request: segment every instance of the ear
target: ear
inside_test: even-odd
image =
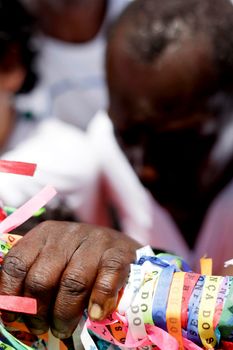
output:
[[[10,93],[16,93],[22,87],[26,74],[26,72],[24,68],[20,65],[8,71],[0,71],[0,89]]]

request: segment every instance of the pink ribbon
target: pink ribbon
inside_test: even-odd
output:
[[[56,194],[57,193],[55,189],[51,186],[49,186],[49,185],[45,187],[38,193],[32,198],[5,219],[0,223],[0,233],[7,233],[11,231],[19,226],[29,219],[32,215],[42,207],[46,205]]]

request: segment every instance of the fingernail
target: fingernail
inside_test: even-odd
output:
[[[69,334],[67,333],[63,333],[58,331],[54,329],[52,329],[52,333],[56,338],[61,339],[66,339],[70,337],[71,336],[70,332]]]
[[[47,330],[45,330],[39,329],[41,330],[37,329],[29,328],[31,332],[35,335],[41,335],[47,332]]]
[[[103,315],[103,311],[101,307],[97,304],[92,304],[89,310],[89,314],[90,318],[94,320],[98,320],[101,319],[102,315]]]
[[[23,318],[24,322],[27,327],[32,333],[36,335],[40,335],[45,333],[48,331],[49,327],[49,325],[40,317],[34,316],[32,317],[28,315],[24,315]]]

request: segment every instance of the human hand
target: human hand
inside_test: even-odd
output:
[[[34,316],[27,316],[25,321],[32,334],[43,334],[50,327],[54,335],[61,339],[66,339],[72,334],[78,323],[84,309],[88,307],[89,316],[95,320],[102,320],[117,307],[118,294],[126,281],[128,275],[130,263],[134,261],[136,257],[135,250],[139,248],[139,244],[123,234],[113,230],[89,225],[67,222],[46,221],[30,231],[11,250],[6,256],[0,276],[0,294],[28,296],[38,299],[38,314]]]

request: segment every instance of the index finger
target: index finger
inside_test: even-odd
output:
[[[87,307],[89,297],[98,272],[98,267],[101,257],[103,249],[107,249],[103,240],[99,240],[98,244],[95,244],[88,238],[75,252],[65,269],[61,278],[59,287],[54,306],[53,314],[52,331],[55,336],[62,339],[69,338],[77,326],[85,307]]]
[[[111,313],[116,309],[119,298],[119,294],[122,288],[125,284],[128,276],[130,267],[130,263],[134,261],[135,257],[133,253],[128,251],[128,252],[124,249],[116,248],[118,249],[110,249],[106,251],[101,260],[99,265],[98,274],[94,285],[92,291],[90,298],[88,310],[89,315],[91,319],[100,321],[106,318]]]
[[[0,294],[5,295],[22,295],[23,291],[24,281],[30,268],[43,247],[44,243],[43,235],[40,236],[40,239],[37,239],[37,235],[34,228],[14,246],[11,249],[5,258],[0,273]]]

